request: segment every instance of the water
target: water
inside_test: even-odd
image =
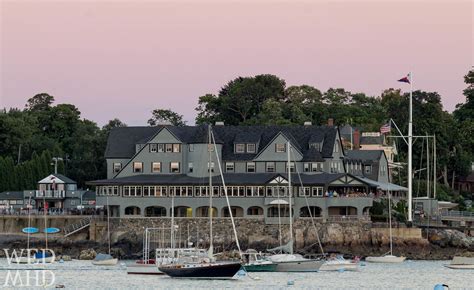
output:
[[[64,285],[66,289],[433,289],[436,284],[447,284],[452,289],[474,289],[474,270],[452,270],[442,266],[449,261],[407,261],[401,264],[370,264],[360,267],[360,271],[356,272],[284,273],[250,273],[251,276],[259,279],[252,279],[248,277],[241,277],[236,280],[224,281],[214,280],[182,280],[174,279],[164,276],[127,275],[123,262],[113,267],[102,267],[94,266],[88,261],[76,261],[44,265],[45,271],[36,271],[30,270],[30,277],[34,277],[34,273],[48,273],[54,276],[54,282],[50,288],[60,285]],[[26,286],[27,269],[33,267],[37,268],[42,266],[29,265],[8,265],[6,259],[0,259],[0,288],[13,288],[12,277],[17,274],[22,280],[24,286]],[[31,288],[45,288],[41,286],[33,287],[35,281],[30,279]],[[51,284],[51,277],[46,275],[46,283]],[[21,286],[17,276],[15,287]],[[22,269],[17,271],[7,269]],[[9,281],[5,279],[10,275]]]

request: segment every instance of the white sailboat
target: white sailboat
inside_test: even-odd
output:
[[[382,256],[370,256],[366,258],[367,263],[368,262],[377,263],[402,263],[406,258],[402,256],[397,256],[393,255],[393,242],[392,233],[391,212],[391,197],[390,190],[388,190],[388,200],[389,224],[390,246],[390,252]]]
[[[288,171],[288,183],[289,205],[289,223],[290,240],[287,245],[275,248],[286,252],[286,253],[277,254],[269,256],[269,258],[273,263],[277,264],[276,268],[276,272],[316,272],[320,269],[324,262],[325,261],[320,260],[304,258],[302,255],[293,253],[293,229],[292,206],[292,193],[290,157],[291,144],[287,141],[288,165],[287,163]]]
[[[99,253],[92,262],[93,265],[102,266],[112,266],[117,264],[118,260],[117,258],[113,258],[110,253],[111,253],[110,229],[110,211],[108,201],[108,196],[106,200],[107,202],[107,228],[108,248],[108,254]]]

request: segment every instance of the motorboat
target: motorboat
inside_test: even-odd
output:
[[[243,259],[246,263],[243,265],[244,269],[248,272],[272,272],[276,271],[277,264],[276,264],[269,260],[263,257],[262,254],[252,249],[250,249],[243,253]]]
[[[336,255],[338,256],[333,256],[328,258],[323,264],[320,269],[320,271],[356,271],[360,268],[358,268],[358,263],[354,261],[344,259],[344,257],[340,255]]]
[[[370,257],[366,257],[365,261],[373,263],[401,263],[405,261],[406,257],[400,256],[402,257],[391,255],[386,255],[382,256],[378,256]]]
[[[100,266],[112,266],[117,264],[118,260],[117,258],[113,258],[111,255],[107,254],[99,253],[92,262],[93,265]]]
[[[450,263],[451,264],[443,265],[446,267],[452,269],[453,269],[474,270],[474,257],[469,257],[455,256]]]
[[[276,254],[268,257],[273,263],[277,264],[276,272],[315,272],[319,271],[324,262],[323,260],[311,259],[305,258],[299,254]]]

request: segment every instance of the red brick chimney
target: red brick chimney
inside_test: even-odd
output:
[[[357,129],[354,129],[353,134],[353,146],[354,150],[358,150],[360,147],[360,133],[359,129],[355,128]]]
[[[327,125],[331,127],[334,126],[334,119],[333,118],[329,118],[328,121]]]

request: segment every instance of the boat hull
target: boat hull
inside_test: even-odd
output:
[[[223,263],[221,264],[204,264],[188,265],[182,266],[184,265],[163,266],[158,268],[160,271],[173,278],[201,279],[232,279],[242,267],[240,263]]]
[[[127,274],[146,275],[163,275],[164,273],[159,270],[157,265],[155,264],[143,264],[135,263],[137,264],[133,264],[127,265]]]
[[[276,270],[276,272],[315,272],[319,271],[319,270],[323,264],[323,261],[317,260],[312,260],[308,259],[308,260],[285,261],[279,262],[273,262],[277,265]]]
[[[275,272],[277,267],[277,264],[271,263],[273,264],[255,264],[245,265],[243,266],[247,272]]]
[[[110,259],[95,261],[94,259],[92,262],[93,265],[100,266],[112,266],[117,264],[118,263],[118,259],[116,258],[112,259]]]
[[[446,267],[452,269],[469,270],[474,270],[474,265],[443,265]]]
[[[364,260],[371,263],[400,263],[404,262],[406,258],[405,257],[389,256],[383,256],[379,257],[368,257]]]
[[[322,271],[358,271],[358,264],[356,263],[342,263],[338,264],[334,263],[335,264],[328,263],[324,263],[319,270]]]

